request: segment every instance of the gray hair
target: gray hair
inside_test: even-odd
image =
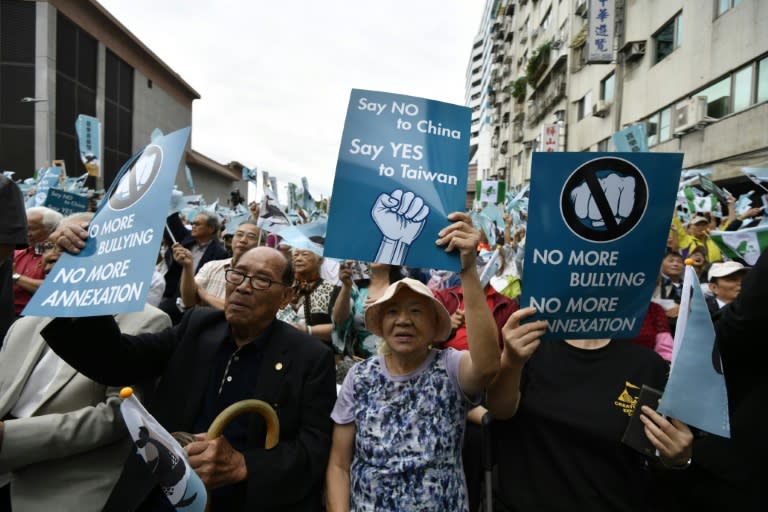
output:
[[[214,234],[218,234],[220,227],[220,222],[219,218],[217,214],[206,211],[200,211],[198,215],[203,215],[206,219],[206,224],[210,227],[214,229]]]
[[[55,230],[64,216],[60,213],[50,208],[42,206],[37,206],[35,207],[31,207],[26,210],[27,216],[37,214],[41,215],[42,219],[42,223],[49,232],[51,232]]]

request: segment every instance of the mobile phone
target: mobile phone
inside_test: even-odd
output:
[[[642,385],[633,413],[621,440],[625,444],[646,456],[654,456],[657,450],[651,443],[645,434],[644,425],[640,418],[642,405],[646,405],[655,410],[656,410],[663,393],[656,389],[646,385]]]

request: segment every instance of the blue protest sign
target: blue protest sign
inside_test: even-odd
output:
[[[57,211],[66,216],[75,213],[88,211],[89,199],[84,196],[53,188],[48,191],[44,205]]]
[[[187,184],[192,194],[196,194],[196,190],[194,184],[190,168],[186,165],[184,167],[184,171]]]
[[[88,175],[93,176],[100,176],[101,136],[101,123],[97,118],[81,114],[76,119],[75,127],[78,140],[80,156]]]
[[[388,93],[354,89],[351,93],[335,176],[325,249],[326,256],[342,259],[351,259],[458,271],[460,267],[458,254],[446,252],[435,244],[438,232],[448,224],[447,214],[465,209],[467,172],[471,112],[469,108],[426,99]]]
[[[185,128],[158,139],[149,145],[126,165],[114,184],[106,200],[89,225],[89,237],[84,248],[78,255],[63,254],[22,313],[29,316],[79,317],[138,311],[143,309],[162,237],[169,198],[189,138],[190,128]]]
[[[246,167],[243,167],[241,173],[242,171],[242,180],[250,182],[256,185],[258,180],[258,174],[256,168],[250,169]]]
[[[612,141],[616,152],[648,152],[648,145],[645,127],[643,123],[637,123],[629,126],[617,132],[612,135]]]
[[[303,189],[302,208],[305,210],[310,211],[314,209],[315,205],[314,200],[311,195],[308,188],[308,181],[307,177],[302,177],[301,180]]]
[[[26,208],[37,206],[41,206],[45,204],[49,190],[54,187],[60,185],[62,170],[58,167],[48,167],[40,171],[35,186],[35,194],[29,198],[26,203]]]
[[[697,277],[692,267],[687,266],[685,272],[670,375],[658,408],[659,413],[670,416],[698,429],[730,439],[730,430],[727,391],[719,353],[715,346],[715,330]]]
[[[682,154],[642,153],[549,153],[536,152],[533,156],[524,270],[525,275],[521,305],[536,307],[539,312],[536,318],[547,320],[550,326],[544,339],[632,338],[639,331],[651,297],[662,258],[677,194]]]

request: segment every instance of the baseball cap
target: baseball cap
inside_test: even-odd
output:
[[[750,269],[750,267],[746,267],[741,263],[733,261],[727,261],[729,262],[717,263],[713,263],[710,268],[708,274],[708,279],[724,277],[741,271],[746,271]]]

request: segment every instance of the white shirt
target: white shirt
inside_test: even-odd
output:
[[[44,354],[38,362],[33,370],[24,386],[14,407],[9,413],[17,418],[26,418],[31,417],[34,412],[42,403],[45,394],[63,365],[64,361],[49,348],[46,348]]]

